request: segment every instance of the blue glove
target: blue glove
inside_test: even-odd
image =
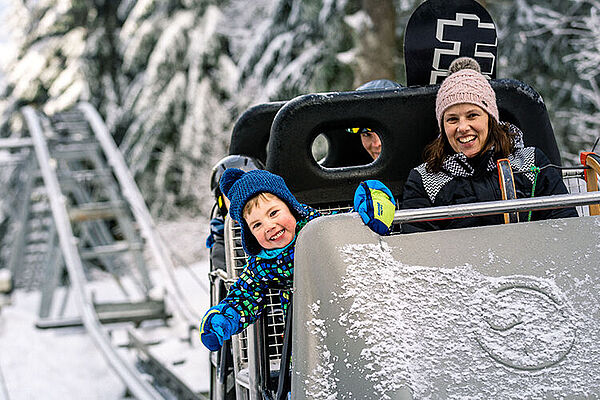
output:
[[[211,351],[215,351],[220,349],[224,341],[230,339],[232,335],[239,329],[240,323],[240,316],[236,310],[231,306],[227,304],[218,304],[208,310],[203,319],[200,326],[200,335],[202,343]]]
[[[365,224],[373,231],[381,235],[385,235],[389,234],[395,211],[395,200],[390,190],[381,182],[377,180],[368,180],[361,183],[355,192],[354,199],[354,210],[358,212]]]

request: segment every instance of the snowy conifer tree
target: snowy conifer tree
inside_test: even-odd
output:
[[[600,47],[599,43],[598,20],[599,5],[595,2],[584,0],[518,0],[514,2],[494,3],[492,9],[499,29],[499,51],[500,57],[499,76],[518,79],[530,84],[542,95],[549,111],[559,145],[565,162],[570,163],[577,162],[579,151],[591,149],[591,145],[597,136],[600,123],[598,112],[600,105],[597,84],[598,75],[597,64]]]
[[[391,23],[387,20],[375,21],[364,10],[372,0],[130,0],[95,2],[88,0],[27,0],[13,3],[11,28],[18,41],[16,54],[7,57],[3,99],[0,103],[0,126],[2,137],[10,134],[10,117],[23,104],[39,105],[49,114],[68,108],[80,100],[88,100],[99,109],[124,154],[154,215],[169,218],[185,210],[207,214],[210,207],[209,179],[210,167],[227,152],[228,140],[235,120],[250,106],[269,101],[286,100],[305,93],[353,89],[359,81],[385,76],[403,83],[404,69],[402,57],[392,55],[383,60],[366,54],[359,63],[358,50],[371,35],[360,30]],[[573,152],[590,142],[598,120],[595,83],[597,5],[591,1],[559,0],[488,0],[487,4],[500,29],[500,76],[520,79],[533,85],[543,96],[551,113],[563,149]],[[422,0],[394,0],[396,41],[386,42],[382,54],[401,54],[403,31],[409,16]],[[371,76],[359,71],[371,71],[368,62],[385,68]]]

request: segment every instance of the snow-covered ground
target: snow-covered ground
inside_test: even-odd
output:
[[[39,292],[30,292],[18,291],[13,294],[13,304],[2,309],[0,316],[0,367],[4,378],[7,395],[10,400],[27,399],[120,399],[125,394],[124,386],[116,374],[110,369],[91,339],[83,328],[72,328],[56,330],[40,330],[35,327],[39,302]]]
[[[69,328],[40,330],[35,327],[40,299],[40,293],[18,290],[12,293],[11,304],[0,308],[0,400],[58,399],[62,400],[123,399],[125,394],[125,387],[119,378],[108,365],[90,337],[83,328]],[[190,272],[207,283],[208,264],[203,244],[205,236],[203,225],[193,222],[189,224],[169,224],[161,226],[162,237],[176,237],[175,232],[179,233],[176,250],[180,259],[187,261],[200,255],[203,259],[191,266],[191,271],[185,268],[177,268],[178,281],[185,294],[191,297],[195,309],[201,312],[208,307],[208,295],[205,288],[200,287],[195,279],[190,279]],[[203,360],[193,360],[200,366],[197,374],[200,378],[195,387],[208,391],[208,352],[196,349],[194,353]],[[93,282],[95,290],[101,297],[103,291],[110,291],[115,284],[111,281]],[[153,274],[159,283],[161,276]],[[74,310],[67,308],[67,315]]]

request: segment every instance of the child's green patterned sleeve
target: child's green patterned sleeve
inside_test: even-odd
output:
[[[247,266],[241,274],[237,282],[231,287],[227,296],[222,302],[226,302],[236,309],[241,316],[240,324],[240,328],[237,333],[243,330],[257,320],[267,303],[266,298],[269,288],[266,282],[261,279],[260,273],[256,273],[254,269]]]

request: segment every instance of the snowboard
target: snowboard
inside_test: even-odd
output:
[[[484,7],[474,0],[427,0],[418,7],[412,14],[406,27],[404,39],[404,51],[407,86],[438,84],[448,75],[448,67],[453,60],[459,57],[466,56],[471,57],[478,61],[481,67],[481,72],[492,79],[496,79],[497,49],[497,37],[495,25],[490,15]]]

